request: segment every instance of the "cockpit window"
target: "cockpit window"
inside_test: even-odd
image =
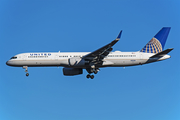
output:
[[[17,59],[17,57],[15,56],[13,57],[10,58],[12,59]]]

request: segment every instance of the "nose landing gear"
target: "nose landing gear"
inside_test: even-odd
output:
[[[27,78],[29,75],[28,70],[28,66],[23,66],[23,69],[25,69],[26,74]]]

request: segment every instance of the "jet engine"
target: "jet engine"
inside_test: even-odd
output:
[[[83,73],[83,70],[80,68],[65,68],[67,67],[63,68],[63,73],[65,76],[69,76],[78,75]]]
[[[86,64],[84,63],[87,63],[85,60],[79,57],[71,57],[73,58],[69,58],[68,61],[70,66],[81,66]]]

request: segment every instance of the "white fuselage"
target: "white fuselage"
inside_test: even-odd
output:
[[[121,67],[139,65],[145,64],[158,61],[164,60],[170,58],[170,56],[166,54],[168,54],[174,48],[170,48],[163,51],[164,46],[168,35],[170,30],[170,27],[164,27],[142,48],[140,51],[136,52],[124,52],[118,51],[112,52],[113,48],[112,48],[120,39],[122,32],[121,30],[118,35],[115,40],[114,40],[102,47],[92,52],[58,52],[54,53],[46,52],[28,53],[24,53],[16,55],[6,62],[7,65],[12,66],[18,67],[22,67],[25,69],[26,75],[27,76],[29,76],[28,69],[28,67],[33,67],[54,66],[60,66],[64,67],[63,70],[63,74],[67,76],[70,76],[82,74],[84,68],[89,74],[85,77],[93,79],[95,75],[91,75],[92,73],[97,74],[101,67]]]
[[[86,55],[90,53],[88,52],[56,52],[52,53],[48,52],[39,52],[37,53],[24,53],[16,55],[9,60],[6,64],[12,66],[20,67],[25,66],[33,67],[48,66],[59,66],[75,68],[85,68],[89,67],[89,65],[81,64],[75,65],[71,65],[69,61],[70,58],[81,58]],[[110,52],[110,54],[103,59],[103,63],[101,65],[95,66],[98,67],[109,67],[107,66],[116,67],[120,67],[129,66],[140,65],[152,62],[154,62],[167,59],[171,57],[168,55],[164,55],[163,57],[159,58],[149,58],[154,55],[154,53],[150,53],[136,52],[124,52],[116,51],[114,52]]]

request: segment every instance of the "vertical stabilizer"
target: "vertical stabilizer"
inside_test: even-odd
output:
[[[150,41],[146,44],[140,52],[151,53],[157,53],[161,52],[164,48],[168,35],[171,28],[169,27],[163,27]]]

